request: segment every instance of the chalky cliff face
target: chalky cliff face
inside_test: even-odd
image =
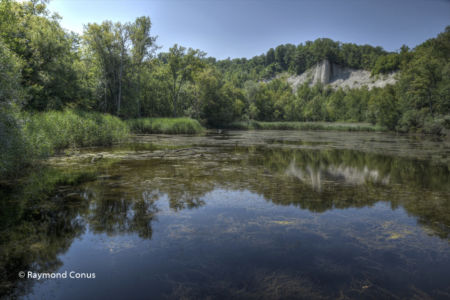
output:
[[[295,91],[301,85],[308,82],[310,86],[320,83],[331,86],[332,88],[336,89],[340,87],[345,88],[359,88],[363,86],[368,86],[369,90],[375,87],[384,87],[389,84],[395,84],[396,82],[395,73],[381,75],[371,76],[370,71],[353,69],[335,64],[327,60],[323,60],[314,67],[309,69],[302,74],[297,76],[291,76],[287,79]]]
[[[312,79],[312,83],[315,84],[319,83],[327,84],[330,82],[330,78],[332,74],[332,67],[329,61],[325,60],[320,63],[313,69],[314,75]]]

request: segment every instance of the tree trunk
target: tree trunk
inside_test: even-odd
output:
[[[121,98],[122,86],[122,78],[123,62],[123,58],[121,54],[120,66],[119,71],[119,84],[118,98],[117,111],[117,115],[121,114],[120,113]]]
[[[200,115],[199,103],[198,94],[197,86],[194,82],[194,95],[195,99],[194,110],[195,108],[194,115],[195,113],[194,118],[198,120]]]
[[[428,90],[428,97],[431,116],[434,117],[433,114],[432,96],[432,94],[430,88]]]
[[[173,117],[176,117],[176,109],[177,103],[176,86],[176,78],[173,83],[173,90],[172,95],[173,93]]]
[[[138,110],[138,118],[142,117],[141,116],[141,82],[140,80],[141,76],[140,72],[141,68],[139,66],[138,69],[138,104],[137,102]]]
[[[108,112],[106,111],[107,109],[107,80],[105,75],[105,81],[104,96],[104,112]]]
[[[119,73],[118,86],[119,84],[118,99],[117,114],[119,117],[120,111],[121,102],[122,88],[122,83],[123,65],[123,60],[125,49],[124,41],[122,39],[121,48],[121,53],[120,60]]]

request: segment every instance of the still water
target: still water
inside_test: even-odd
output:
[[[48,162],[53,168],[82,169],[94,165],[102,166],[100,175],[94,180],[76,187],[62,187],[57,195],[34,204],[12,197],[2,205],[0,272],[2,281],[1,289],[6,297],[30,299],[361,299],[450,299],[450,143],[446,141],[375,133],[300,132],[295,131],[236,131],[223,134],[209,134],[205,136],[138,136],[129,144],[108,148],[85,149],[79,152],[53,158]],[[17,273],[21,271],[96,274],[92,279],[19,279]]]

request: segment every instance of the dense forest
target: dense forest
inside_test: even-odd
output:
[[[86,24],[81,35],[63,29],[59,23],[60,17],[49,12],[44,1],[17,2],[10,0],[0,0],[0,173],[7,171],[30,155],[25,149],[32,148],[40,153],[48,153],[53,146],[43,144],[42,134],[54,139],[55,131],[44,129],[54,124],[71,124],[70,130],[78,130],[78,126],[93,125],[78,134],[77,139],[57,143],[62,148],[71,144],[84,145],[112,142],[126,134],[126,128],[122,128],[120,119],[130,119],[156,117],[190,117],[209,127],[226,127],[235,121],[323,121],[368,122],[401,132],[419,132],[440,134],[450,124],[450,27],[413,49],[403,46],[399,52],[388,52],[379,47],[339,42],[324,38],[295,45],[291,44],[281,45],[253,58],[216,60],[200,50],[175,45],[166,52],[158,52],[159,46],[156,37],[151,34],[151,19],[145,16],[124,24],[105,21],[100,24],[92,23]],[[397,83],[383,88],[335,89],[319,84],[312,86],[306,84],[294,91],[281,74],[300,74],[325,59],[342,66],[371,71],[372,76],[397,71]],[[96,131],[101,140],[87,141],[84,133]],[[104,133],[112,127],[119,135]]]

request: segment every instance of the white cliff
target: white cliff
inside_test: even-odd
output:
[[[345,88],[359,88],[363,86],[368,86],[369,90],[375,87],[384,87],[389,84],[393,85],[396,81],[396,73],[384,74],[386,75],[381,74],[372,77],[370,71],[364,70],[358,70],[340,66],[329,62],[327,59],[316,65],[315,67],[309,69],[300,75],[296,75],[288,77],[288,81],[292,86],[295,92],[301,84],[307,83],[311,86],[320,83],[331,86],[332,88],[336,89],[340,87]]]

